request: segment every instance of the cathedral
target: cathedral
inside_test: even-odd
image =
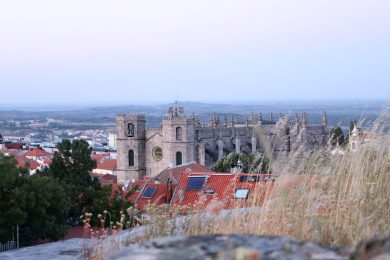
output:
[[[303,113],[300,119],[296,113],[294,120],[290,122],[289,116],[281,116],[275,121],[271,112],[268,120],[263,119],[263,114],[252,115],[243,122],[239,120],[238,116],[225,116],[222,121],[214,112],[209,124],[202,124],[194,114],[188,117],[185,116],[184,107],[169,107],[168,112],[163,120],[160,128],[146,128],[146,120],[145,115],[130,114],[117,116],[117,153],[118,183],[123,183],[132,179],[136,180],[154,176],[167,168],[192,162],[196,162],[209,167],[219,159],[230,152],[245,153],[263,152],[267,144],[276,156],[285,155],[300,149],[307,150],[326,145],[328,137],[326,112],[322,118],[322,125],[308,125],[308,114]]]

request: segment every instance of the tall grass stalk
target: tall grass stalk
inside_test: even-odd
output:
[[[199,212],[193,214],[187,218],[182,230],[183,234],[192,235],[242,233],[242,234],[290,236],[305,240],[311,240],[325,245],[341,247],[357,245],[360,241],[377,236],[390,235],[390,138],[387,133],[389,120],[384,120],[382,115],[368,135],[369,139],[354,152],[346,148],[344,155],[331,155],[329,147],[314,151],[291,155],[281,159],[273,159],[272,171],[281,175],[274,185],[260,186],[257,197],[266,197],[266,201],[258,210],[260,200],[254,199],[247,204],[248,210],[238,214],[233,214],[222,217],[216,217],[221,209],[218,205],[207,207],[208,212],[216,216],[211,218]],[[163,227],[161,235],[167,235],[167,227]],[[154,230],[154,237],[160,234]]]

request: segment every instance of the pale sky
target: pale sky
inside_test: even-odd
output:
[[[293,99],[369,99],[390,98],[390,0],[384,0],[233,0],[178,0],[174,1],[86,0],[24,0],[2,0],[0,4],[0,77],[1,103],[105,103],[115,104],[171,101],[176,98],[183,101],[223,101]]]

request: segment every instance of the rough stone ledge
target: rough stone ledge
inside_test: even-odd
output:
[[[199,236],[187,237],[183,236],[163,237],[155,240],[147,241],[139,245],[132,245],[109,259],[122,260],[133,259],[152,260],[156,259],[167,260],[178,259],[244,259],[259,259],[263,260],[270,259],[327,259],[331,260],[348,259],[348,256],[342,256],[340,251],[320,246],[312,242],[302,241],[293,238],[285,237],[269,237],[241,235],[221,235]]]

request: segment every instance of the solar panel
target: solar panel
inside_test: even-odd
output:
[[[248,198],[249,190],[250,189],[236,189],[235,194],[235,198],[238,199],[246,199]]]
[[[206,177],[202,176],[204,177],[189,177],[188,184],[187,182],[186,190],[201,190],[205,182]]]
[[[242,176],[240,176],[239,181],[242,182],[259,182],[260,180],[260,176],[252,175],[253,176],[244,175]]]
[[[145,198],[151,198],[153,196],[157,189],[156,187],[149,187],[142,193],[142,197]]]

